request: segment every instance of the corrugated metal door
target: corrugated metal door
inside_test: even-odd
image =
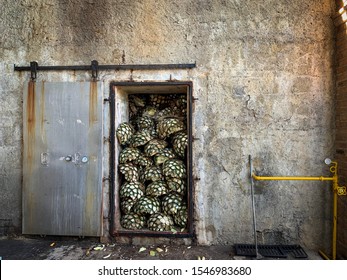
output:
[[[64,82],[58,83],[36,82],[29,82],[24,91],[23,137],[24,141],[23,168],[23,234],[79,236],[100,236],[102,229],[102,92],[102,83],[96,82]]]

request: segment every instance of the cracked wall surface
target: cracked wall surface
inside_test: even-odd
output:
[[[347,141],[346,132],[346,82],[347,78],[346,63],[346,54],[347,56],[346,44],[347,32],[346,34],[347,21],[346,2],[336,0],[336,15],[334,18],[334,23],[336,27],[336,137],[335,141],[336,153],[336,159],[338,163],[339,185],[342,186],[346,186],[347,170],[346,146]],[[346,196],[339,196],[337,200],[337,207],[338,211],[337,215],[337,257],[341,259],[347,259],[347,220],[345,217],[347,206],[347,201]]]
[[[0,153],[1,157],[0,168],[1,203],[0,224],[1,234],[21,231],[21,208],[22,94],[23,86],[29,79],[29,73],[13,72],[13,65],[26,65],[35,60],[41,65],[68,65],[89,64],[94,58],[101,64],[197,63],[197,67],[191,70],[135,71],[101,71],[100,77],[107,85],[112,81],[123,81],[131,78],[135,81],[172,79],[193,81],[193,96],[199,99],[194,103],[193,122],[193,136],[200,139],[193,143],[194,176],[200,178],[195,184],[195,224],[197,239],[200,244],[228,244],[253,242],[248,156],[252,155],[256,172],[261,175],[329,175],[328,169],[323,163],[324,158],[334,156],[334,126],[333,27],[331,16],[335,8],[334,1],[324,0],[315,1],[287,0],[242,1],[234,0],[202,1],[184,0],[180,1],[148,0],[125,1],[121,0],[72,0],[22,0],[16,1],[2,0],[0,7],[0,68],[2,72],[0,79]],[[327,182],[283,182],[257,182],[255,197],[259,239],[265,243],[296,243],[313,248],[330,248],[331,190]],[[37,74],[39,80],[54,81],[88,80],[91,73],[71,72],[41,73]],[[104,222],[108,220],[108,188],[105,184]],[[105,86],[105,97],[109,87]]]

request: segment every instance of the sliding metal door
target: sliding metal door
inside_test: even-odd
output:
[[[102,232],[102,109],[103,104],[102,93],[103,87],[101,82],[59,82],[55,83],[41,82],[29,82],[24,91],[23,124],[23,141],[24,145],[23,162],[23,234],[78,236],[100,236]]]

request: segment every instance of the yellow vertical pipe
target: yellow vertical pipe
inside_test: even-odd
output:
[[[332,252],[332,259],[335,260],[336,260],[336,252],[337,234],[337,189],[338,185],[337,181],[337,177],[335,174],[333,185],[334,183],[333,190],[333,227]]]

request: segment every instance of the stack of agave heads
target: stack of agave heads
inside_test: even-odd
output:
[[[121,219],[122,228],[133,230],[146,229],[156,231],[169,231],[179,229],[183,230],[187,225],[187,207],[186,202],[187,182],[186,154],[188,145],[187,124],[187,113],[186,94],[144,94],[142,95],[129,95],[129,122],[124,122],[119,125],[116,131],[117,138],[121,148],[118,161],[118,167],[122,180],[119,194],[122,214]]]

